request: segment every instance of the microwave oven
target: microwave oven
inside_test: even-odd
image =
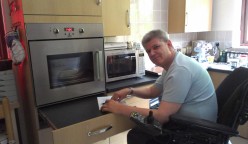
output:
[[[137,77],[141,77],[141,76],[145,75],[145,67],[144,54],[144,50],[140,49],[112,49],[110,50],[105,50],[105,64],[106,78],[106,82],[110,82],[120,80]]]

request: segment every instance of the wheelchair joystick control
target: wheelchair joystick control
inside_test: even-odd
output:
[[[149,115],[145,118],[146,123],[149,124],[153,124],[154,122],[153,112],[151,111],[149,111]]]
[[[130,119],[137,124],[137,126],[141,127],[142,128],[147,129],[150,133],[154,134],[158,133],[156,134],[161,134],[162,132],[162,126],[155,118],[154,120],[153,113],[152,111],[149,111],[149,115],[147,116],[141,115],[140,113],[136,112],[132,112],[130,115]]]

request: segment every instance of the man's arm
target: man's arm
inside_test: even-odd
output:
[[[136,88],[132,88],[132,95],[135,96],[146,99],[158,97],[160,95],[161,91],[155,87],[154,83],[153,85],[152,85],[148,87],[142,87]]]
[[[153,85],[148,87],[131,88],[125,88],[118,91],[114,93],[113,94],[112,98],[110,98],[116,101],[120,101],[125,98],[126,98],[127,95],[131,95],[136,96],[142,98],[148,99],[150,98],[154,98],[158,96],[159,96],[160,92],[159,89],[158,89]]]

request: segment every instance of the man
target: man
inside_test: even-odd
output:
[[[162,95],[161,101],[158,109],[152,110],[154,118],[163,124],[169,121],[169,116],[176,113],[183,115],[204,119],[212,121],[216,121],[217,117],[217,102],[214,87],[210,77],[207,71],[195,60],[174,50],[172,43],[169,39],[167,33],[160,30],[154,30],[147,33],[142,40],[142,44],[146,51],[151,61],[156,65],[165,68],[162,74],[153,85],[147,88],[126,88],[114,93],[111,99],[102,106],[102,111],[107,111],[128,116],[129,116],[131,112],[136,112],[148,116],[150,109],[126,106],[118,102],[130,94],[142,98],[154,98]],[[128,143],[131,144],[145,143],[150,140],[153,136],[144,133],[137,128],[133,128],[128,134]]]

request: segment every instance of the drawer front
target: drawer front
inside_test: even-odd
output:
[[[130,129],[136,125],[126,117],[120,115],[112,114],[107,114],[102,116],[92,119],[79,123],[59,129],[53,131],[53,136],[54,144],[90,144],[107,138],[116,134],[127,130]]]
[[[8,92],[4,91],[0,91],[0,101],[2,97],[7,96],[10,102],[11,100],[11,102],[17,100],[17,92],[15,91],[6,91]]]
[[[7,84],[12,82],[7,82],[3,84],[0,83],[0,93],[3,92],[16,91],[16,88],[15,83],[9,84]]]
[[[0,81],[14,80],[13,70],[12,72],[12,70],[8,70],[6,71],[0,71]]]
[[[13,72],[12,70],[8,70],[6,71],[0,71],[0,97],[6,96],[8,97],[10,101],[16,100],[17,98],[16,84],[15,81],[14,77]]]
[[[0,80],[0,87],[4,86],[8,86],[11,85],[15,86],[15,80],[13,79],[9,79],[11,80]]]

